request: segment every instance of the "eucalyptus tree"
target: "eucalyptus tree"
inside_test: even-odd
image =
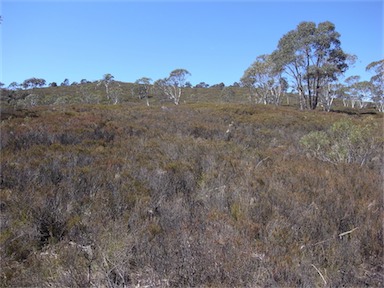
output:
[[[143,77],[135,81],[133,90],[134,88],[134,94],[137,95],[138,95],[139,99],[146,99],[146,105],[149,106],[149,94],[150,92],[152,79],[151,78]]]
[[[357,103],[358,104],[360,109],[366,106],[367,102],[371,99],[372,99],[372,95],[374,95],[375,90],[374,86],[371,82],[367,81],[360,81],[361,77],[356,75],[355,76],[351,76],[345,79],[346,87],[346,92],[348,99],[351,103],[351,108],[355,108]]]
[[[348,94],[348,88],[345,84],[340,82],[338,82],[330,84],[330,89],[329,87],[330,93],[330,101],[334,102],[333,101],[334,99],[338,99],[338,100],[342,101],[344,107],[348,107],[349,106],[350,98]]]
[[[210,88],[219,89],[221,90],[225,88],[225,84],[222,82],[220,83],[211,85]]]
[[[41,87],[46,85],[46,80],[45,80],[41,78],[29,78],[31,79],[27,79],[22,83],[22,87],[25,89],[32,88]]]
[[[196,85],[195,84],[195,88],[209,88],[210,85],[204,82],[201,82]]]
[[[167,97],[173,101],[175,105],[179,104],[182,93],[182,89],[184,88],[186,81],[187,77],[191,75],[190,72],[185,69],[175,69],[177,70],[173,70],[167,78],[159,80],[156,81],[156,86],[160,88],[165,94]]]
[[[9,84],[8,88],[13,90],[20,89],[22,88],[22,84],[20,84],[16,82],[13,82]]]
[[[373,95],[374,88],[371,82],[367,81],[361,81],[357,83],[356,88],[358,96],[359,101],[358,102],[360,108],[362,108],[366,107],[367,104],[370,99],[372,99],[372,93]]]
[[[91,83],[91,82],[85,79],[81,79],[80,84],[86,84]]]
[[[270,55],[262,55],[257,57],[254,63],[245,71],[243,76],[241,80],[242,85],[248,88],[250,93],[250,98],[252,102],[267,104],[272,104],[279,105],[281,97],[285,92],[287,88],[287,82],[282,76],[282,70],[277,67]]]
[[[340,34],[336,31],[333,23],[326,21],[317,25],[313,22],[303,22],[299,24],[295,30],[291,30],[280,39],[277,48],[272,55],[273,60],[292,80],[300,98],[300,105],[301,109],[315,109],[319,102],[321,96],[325,95],[329,92],[327,87],[330,82],[335,82],[339,76],[345,72],[348,68],[348,55],[340,48]]]
[[[333,104],[334,99],[339,98],[343,100],[344,106],[346,106],[346,103],[344,98],[343,97],[345,96],[344,89],[345,86],[340,83],[336,82],[330,82],[326,85],[325,89],[326,91],[327,92],[322,94],[322,97],[320,97],[321,105],[323,107],[324,111],[328,112],[330,111]]]
[[[371,77],[370,82],[372,86],[372,101],[376,103],[376,107],[380,112],[384,112],[384,58],[383,60],[375,61],[366,66],[366,70],[375,73],[374,76]]]
[[[354,76],[350,76],[343,81],[346,83],[346,92],[347,98],[351,104],[351,108],[355,108],[357,103],[361,100],[360,99],[358,88],[358,84],[360,81],[360,79],[361,77],[357,75],[352,75]]]
[[[114,76],[110,75],[112,74],[106,73],[108,74],[104,74],[102,79],[98,81],[97,87],[98,86],[102,84],[105,86],[106,91],[106,95],[107,99],[110,99],[109,90],[110,85],[112,84],[114,80]]]
[[[185,88],[192,88],[192,85],[188,80],[184,85]]]
[[[63,79],[65,80],[59,85],[62,86],[69,86],[69,79],[65,78],[67,79]]]
[[[116,83],[116,85],[111,86],[107,95],[108,95],[109,98],[114,105],[118,104],[120,102],[120,98],[123,93],[123,90],[120,84],[121,83]]]
[[[164,90],[165,83],[165,79],[157,79],[153,84],[153,92],[155,96],[162,99],[166,97]],[[132,90],[132,96],[134,96],[134,90]]]

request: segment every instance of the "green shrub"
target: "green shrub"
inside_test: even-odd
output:
[[[350,120],[341,120],[336,122],[326,131],[317,131],[311,132],[300,139],[300,143],[310,155],[321,160],[333,163],[357,163],[361,165],[365,164],[370,161],[375,157],[379,155],[381,146],[383,140],[376,136],[375,129],[377,129],[374,123],[364,123],[363,125],[355,124]]]

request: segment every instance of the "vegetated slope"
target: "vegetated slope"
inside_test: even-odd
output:
[[[2,262],[1,283],[4,287],[26,286],[81,287],[122,287],[126,285],[147,285],[154,287],[214,286],[218,287],[335,286],[383,286],[382,173],[383,162],[382,143],[383,119],[381,115],[347,115],[340,113],[302,112],[288,107],[257,106],[240,104],[200,103],[175,106],[116,105],[112,106],[90,105],[39,107],[28,110],[28,114],[11,117],[1,123],[1,227],[0,250]],[[319,151],[311,143],[314,137],[330,150]],[[343,155],[356,155],[366,158],[363,163],[354,161]],[[345,135],[339,141],[332,133]],[[323,134],[309,134],[315,131]]]
[[[141,103],[145,105],[145,99],[141,99],[135,90],[138,84],[115,81],[109,86],[109,100],[104,85],[99,85],[97,82],[67,86],[49,87],[20,90],[1,89],[0,96],[0,103],[3,110],[7,107],[26,108],[33,106],[44,105],[90,104],[110,104],[114,102],[112,98],[116,98],[118,103]],[[242,87],[230,87],[218,88],[212,87],[210,88],[183,88],[181,103],[212,102],[232,102],[239,103],[248,101],[249,89]],[[171,102],[158,87],[152,85],[148,96],[150,105],[168,102]]]

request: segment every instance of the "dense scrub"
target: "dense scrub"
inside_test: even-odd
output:
[[[1,226],[0,249],[2,262],[1,285],[5,287],[31,286],[36,287],[120,287],[132,285],[159,287],[250,287],[383,286],[383,196],[383,134],[383,120],[381,115],[349,115],[340,113],[303,112],[287,107],[203,103],[163,107],[157,106],[145,107],[141,104],[107,106],[91,105],[37,107],[9,115],[1,124],[1,175],[0,192]],[[359,145],[344,148],[365,155],[364,161],[327,161],[317,149],[324,149],[324,156],[345,144],[330,135],[335,127],[347,135],[349,130],[364,131],[352,137],[369,139],[369,147],[356,140]],[[328,142],[320,141],[322,146],[315,146],[319,132]]]

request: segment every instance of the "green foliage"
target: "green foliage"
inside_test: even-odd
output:
[[[347,60],[347,56],[340,47],[340,34],[337,32],[333,23],[328,21],[322,22],[317,25],[313,22],[301,22],[295,30],[291,30],[279,40],[278,47],[272,55],[273,62],[287,73],[295,82],[295,89],[299,93],[301,109],[315,109],[319,103],[321,95],[320,91],[325,90],[329,83],[337,79],[339,75],[345,72],[348,67]],[[326,96],[328,91],[322,92]]]
[[[337,122],[336,122],[326,131],[319,131],[311,132],[301,138],[300,142],[303,147],[313,156],[324,161],[328,161],[332,163],[338,163],[342,162],[347,163],[357,163],[362,165],[370,161],[381,153],[382,138],[375,136],[376,134],[374,130],[378,128],[374,124],[368,123],[363,125],[355,124],[350,120],[342,120]]]
[[[22,85],[24,89],[31,88],[40,87],[45,86],[46,82],[44,79],[38,78],[32,78],[25,80]]]
[[[250,89],[250,98],[257,103],[272,104],[279,105],[281,96],[285,93],[288,87],[286,80],[282,76],[282,71],[281,67],[278,67],[270,55],[262,55],[257,57],[256,61],[245,71],[241,81],[244,85]]]
[[[370,84],[372,85],[372,99],[375,103],[376,105],[376,109],[381,112],[384,112],[384,80],[384,58],[383,60],[375,61],[367,65],[366,70],[374,73],[370,80]]]
[[[185,69],[174,69],[167,78],[157,80],[154,85],[157,89],[163,93],[171,100],[172,100],[175,105],[178,105],[180,102],[180,100],[184,86],[185,86],[187,77],[191,75],[190,72]]]

